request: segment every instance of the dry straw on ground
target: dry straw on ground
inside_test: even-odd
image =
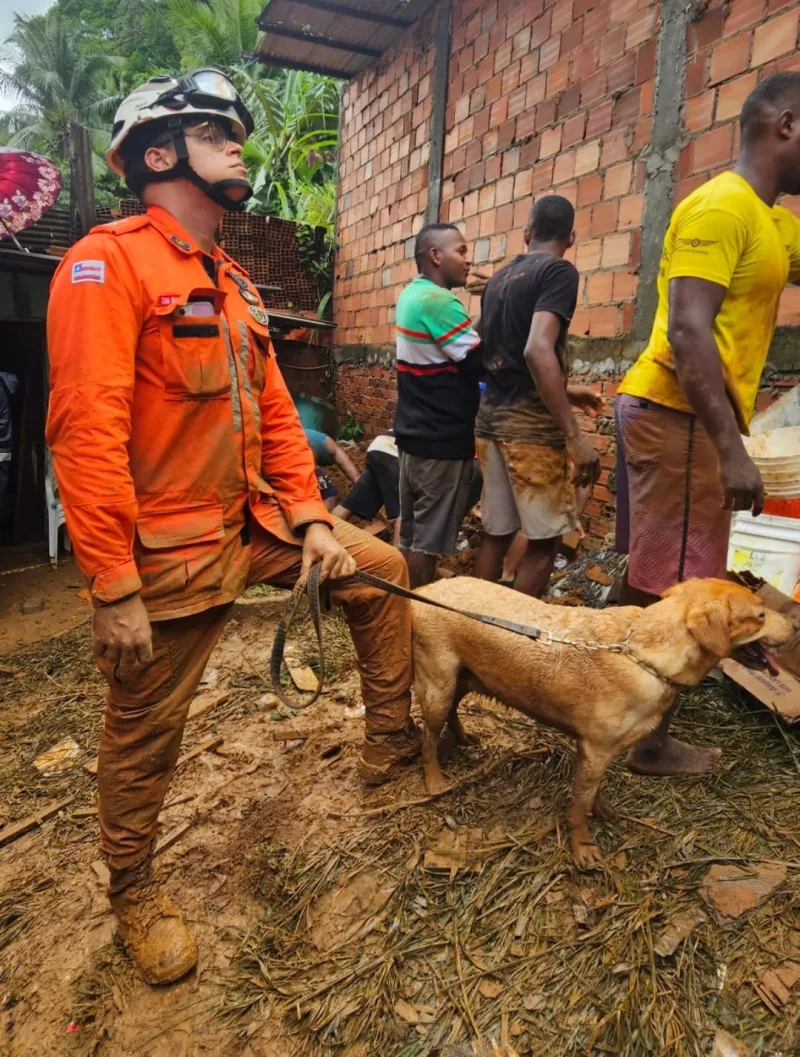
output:
[[[370,1057],[422,1057],[447,1044],[483,1037],[506,1038],[520,1054],[705,1057],[719,1025],[764,1053],[797,1053],[800,1031],[797,995],[777,1016],[765,1007],[753,985],[761,972],[800,952],[800,820],[796,808],[798,777],[793,756],[771,717],[750,704],[739,691],[714,685],[698,688],[685,703],[677,728],[686,738],[724,747],[726,769],[711,779],[661,780],[633,776],[618,764],[609,775],[607,790],[626,819],[615,827],[595,826],[609,859],[604,873],[580,874],[571,865],[561,821],[572,762],[565,739],[495,705],[494,723],[512,732],[518,751],[508,751],[488,777],[434,803],[378,817],[350,819],[334,846],[303,852],[274,848],[268,841],[251,854],[253,880],[264,906],[263,919],[243,943],[226,1010],[255,1024],[262,1013],[280,1011],[292,1027],[298,1054],[331,1057],[367,1043]],[[787,862],[788,880],[765,904],[724,929],[700,913],[699,883],[712,862],[748,863],[763,860]],[[461,776],[486,761],[485,750],[470,750],[449,766],[450,776]],[[676,924],[681,937],[673,954],[658,955],[673,942]]]
[[[603,873],[579,874],[570,863],[562,821],[571,770],[571,749],[566,740],[495,704],[465,701],[465,723],[487,735],[483,748],[462,752],[446,766],[449,777],[465,780],[455,792],[428,804],[395,810],[417,792],[392,786],[370,795],[364,807],[388,806],[386,814],[329,820],[327,843],[282,850],[266,839],[250,850],[249,880],[265,910],[245,940],[228,984],[224,1010],[252,1033],[269,1010],[289,1026],[295,1051],[309,1057],[418,1057],[480,1037],[499,1040],[523,1054],[706,1057],[718,1026],[765,1054],[800,1054],[800,982],[780,1006],[763,985],[789,960],[800,961],[800,818],[797,810],[800,752],[796,738],[736,688],[713,684],[695,690],[684,704],[675,731],[692,741],[724,747],[724,770],[709,779],[661,780],[632,776],[618,763],[608,776],[608,792],[626,819],[615,827],[594,825],[609,864]],[[4,659],[22,672],[0,675],[0,810],[3,822],[16,820],[50,800],[75,795],[75,809],[94,800],[96,782],[80,768],[46,780],[31,765],[36,755],[69,734],[92,756],[96,749],[105,690],[91,660],[86,627]],[[766,861],[786,863],[787,879],[758,907],[722,927],[701,909],[700,881],[713,863],[749,864]],[[0,900],[0,945],[14,943],[50,894],[28,876]],[[228,697],[209,714],[214,724],[227,714],[257,709],[267,671],[261,663],[228,671]],[[326,650],[337,680],[353,666],[349,640],[340,619],[326,622]],[[75,840],[94,840],[68,822],[52,830],[47,869],[54,871]],[[84,1015],[107,1000],[109,981],[90,977],[75,1006]],[[307,622],[294,640],[296,660],[313,664],[313,637]],[[209,735],[204,716],[187,730],[186,750]],[[479,768],[483,778],[470,783],[468,775]]]

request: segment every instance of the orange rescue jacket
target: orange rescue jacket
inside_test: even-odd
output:
[[[249,513],[270,533],[297,544],[297,529],[313,521],[333,524],[319,496],[313,459],[294,406],[276,362],[261,299],[243,269],[216,246],[213,255],[216,283],[204,267],[204,254],[168,212],[151,206],[146,214],[95,228],[66,254],[53,278],[48,313],[50,392],[47,435],[75,556],[97,602],[110,602],[140,591],[154,620],[183,616],[235,599],[245,586],[249,564],[245,524]]]

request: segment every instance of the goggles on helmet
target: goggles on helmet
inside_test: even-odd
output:
[[[204,68],[181,77],[177,82],[158,96],[151,104],[151,108],[162,107],[170,110],[179,111],[189,106],[200,109],[205,107],[224,110],[232,106],[245,128],[248,137],[252,132],[254,127],[252,116],[241,100],[238,92],[229,78],[219,71],[212,68]]]

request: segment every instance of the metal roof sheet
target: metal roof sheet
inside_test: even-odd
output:
[[[267,311],[270,324],[284,328],[299,329],[306,328],[314,330],[324,330],[335,329],[335,323],[328,320],[313,318],[269,307]],[[264,289],[258,285],[256,289]]]
[[[349,80],[382,55],[431,7],[434,0],[269,0],[259,17],[258,24],[263,33],[254,55],[266,65],[311,71]]]

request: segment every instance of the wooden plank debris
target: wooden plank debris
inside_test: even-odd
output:
[[[162,810],[167,810],[171,808],[191,801],[196,798],[196,794],[192,793],[188,793],[186,794],[180,795],[170,800],[164,804]]]
[[[308,739],[311,734],[304,732],[300,732],[292,730],[279,730],[272,733],[272,740],[276,742],[300,741]]]
[[[192,822],[186,822],[176,827],[158,841],[153,853],[154,857],[159,855],[176,843],[192,826]]]
[[[228,692],[221,692],[214,695],[208,695],[202,694],[198,695],[192,703],[188,713],[187,720],[192,720],[207,713],[218,705],[229,700],[232,695]]]
[[[74,800],[74,795],[64,799],[52,802],[38,811],[15,823],[9,825],[0,830],[0,846],[4,846],[33,829],[41,825],[60,811]]]
[[[78,820],[96,817],[98,809],[96,805],[77,809],[71,814],[71,819]]]
[[[207,752],[212,752],[221,746],[224,742],[223,737],[219,736],[202,742],[193,749],[179,758],[176,765],[176,769]]]

